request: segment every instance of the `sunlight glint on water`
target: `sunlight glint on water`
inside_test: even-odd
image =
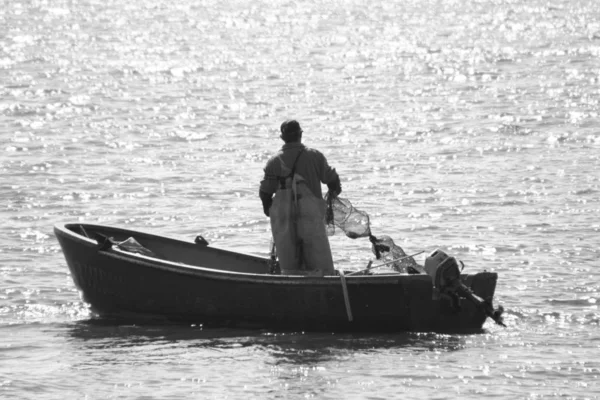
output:
[[[600,197],[599,102],[600,10],[594,1],[447,1],[359,2],[170,2],[160,1],[6,2],[0,8],[0,216],[0,327],[1,337],[0,398],[279,398],[394,398],[599,398],[598,330]],[[507,330],[486,323],[486,334],[468,336],[431,334],[363,335],[206,330],[201,327],[149,327],[114,325],[93,319],[77,292],[51,228],[55,224],[78,221],[123,226],[188,240],[200,233],[214,245],[262,255],[268,254],[270,231],[256,192],[266,159],[279,147],[278,125],[290,116],[301,120],[306,143],[323,151],[342,176],[343,195],[370,215],[374,233],[389,235],[409,253],[440,248],[465,261],[467,274],[486,269],[500,273],[496,301],[506,307]],[[332,237],[335,261],[346,268],[362,268],[373,258],[368,241]]]

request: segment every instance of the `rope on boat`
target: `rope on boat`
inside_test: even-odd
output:
[[[361,270],[352,272],[353,273],[348,274],[348,276],[354,275],[362,273],[391,264],[392,264],[399,261],[413,257],[420,254],[424,253],[426,251],[419,251],[419,252],[409,255],[404,256],[384,263],[374,266],[370,266],[372,265],[372,261],[370,261],[366,269]]]
[[[339,272],[341,280],[346,310],[349,322],[353,322],[353,317],[350,304],[348,291],[347,288],[346,278],[344,274],[343,270],[340,269]]]
[[[84,227],[85,226],[81,225],[79,226],[82,233],[83,233],[85,237],[90,238],[90,237],[87,232],[84,228]]]

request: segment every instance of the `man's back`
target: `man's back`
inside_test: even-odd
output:
[[[295,172],[301,175],[306,181],[307,185],[316,197],[322,198],[322,194],[321,183],[326,184],[338,179],[338,175],[334,169],[330,167],[324,155],[317,150],[309,148],[300,143],[290,143],[284,145],[281,150],[272,157],[267,163],[265,170],[265,177],[261,183],[261,190],[267,193],[275,193],[278,187],[278,178],[286,175],[286,171],[282,167],[281,162],[287,167],[287,170],[291,170],[295,164]]]

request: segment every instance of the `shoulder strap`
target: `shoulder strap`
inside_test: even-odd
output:
[[[280,189],[285,189],[286,181],[287,178],[293,178],[295,174],[296,165],[298,161],[298,160],[305,149],[306,148],[302,148],[298,154],[293,164],[291,171],[288,175],[284,176],[278,176],[279,183],[280,187]]]
[[[296,165],[298,161],[298,160],[305,149],[306,148],[302,148],[298,154],[296,158],[292,167],[292,169],[290,175],[287,177],[293,177],[295,173]]]

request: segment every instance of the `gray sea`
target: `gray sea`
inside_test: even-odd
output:
[[[600,4],[595,0],[338,0],[330,1],[2,0],[0,8],[0,399],[484,399],[600,399],[600,104]],[[266,159],[280,147],[279,126],[286,118],[298,118],[304,130],[304,143],[323,152],[342,177],[343,196],[370,215],[374,235],[389,235],[408,253],[441,249],[465,262],[465,274],[486,270],[499,273],[496,302],[505,306],[507,329],[486,321],[484,333],[469,335],[424,333],[366,334],[283,332],[109,323],[95,316],[80,299],[52,230],[55,224],[85,222],[125,227],[189,241],[200,233],[214,246],[267,256],[271,231],[256,193]],[[347,269],[361,269],[373,258],[367,238],[352,240],[340,234],[331,238],[335,264]]]

